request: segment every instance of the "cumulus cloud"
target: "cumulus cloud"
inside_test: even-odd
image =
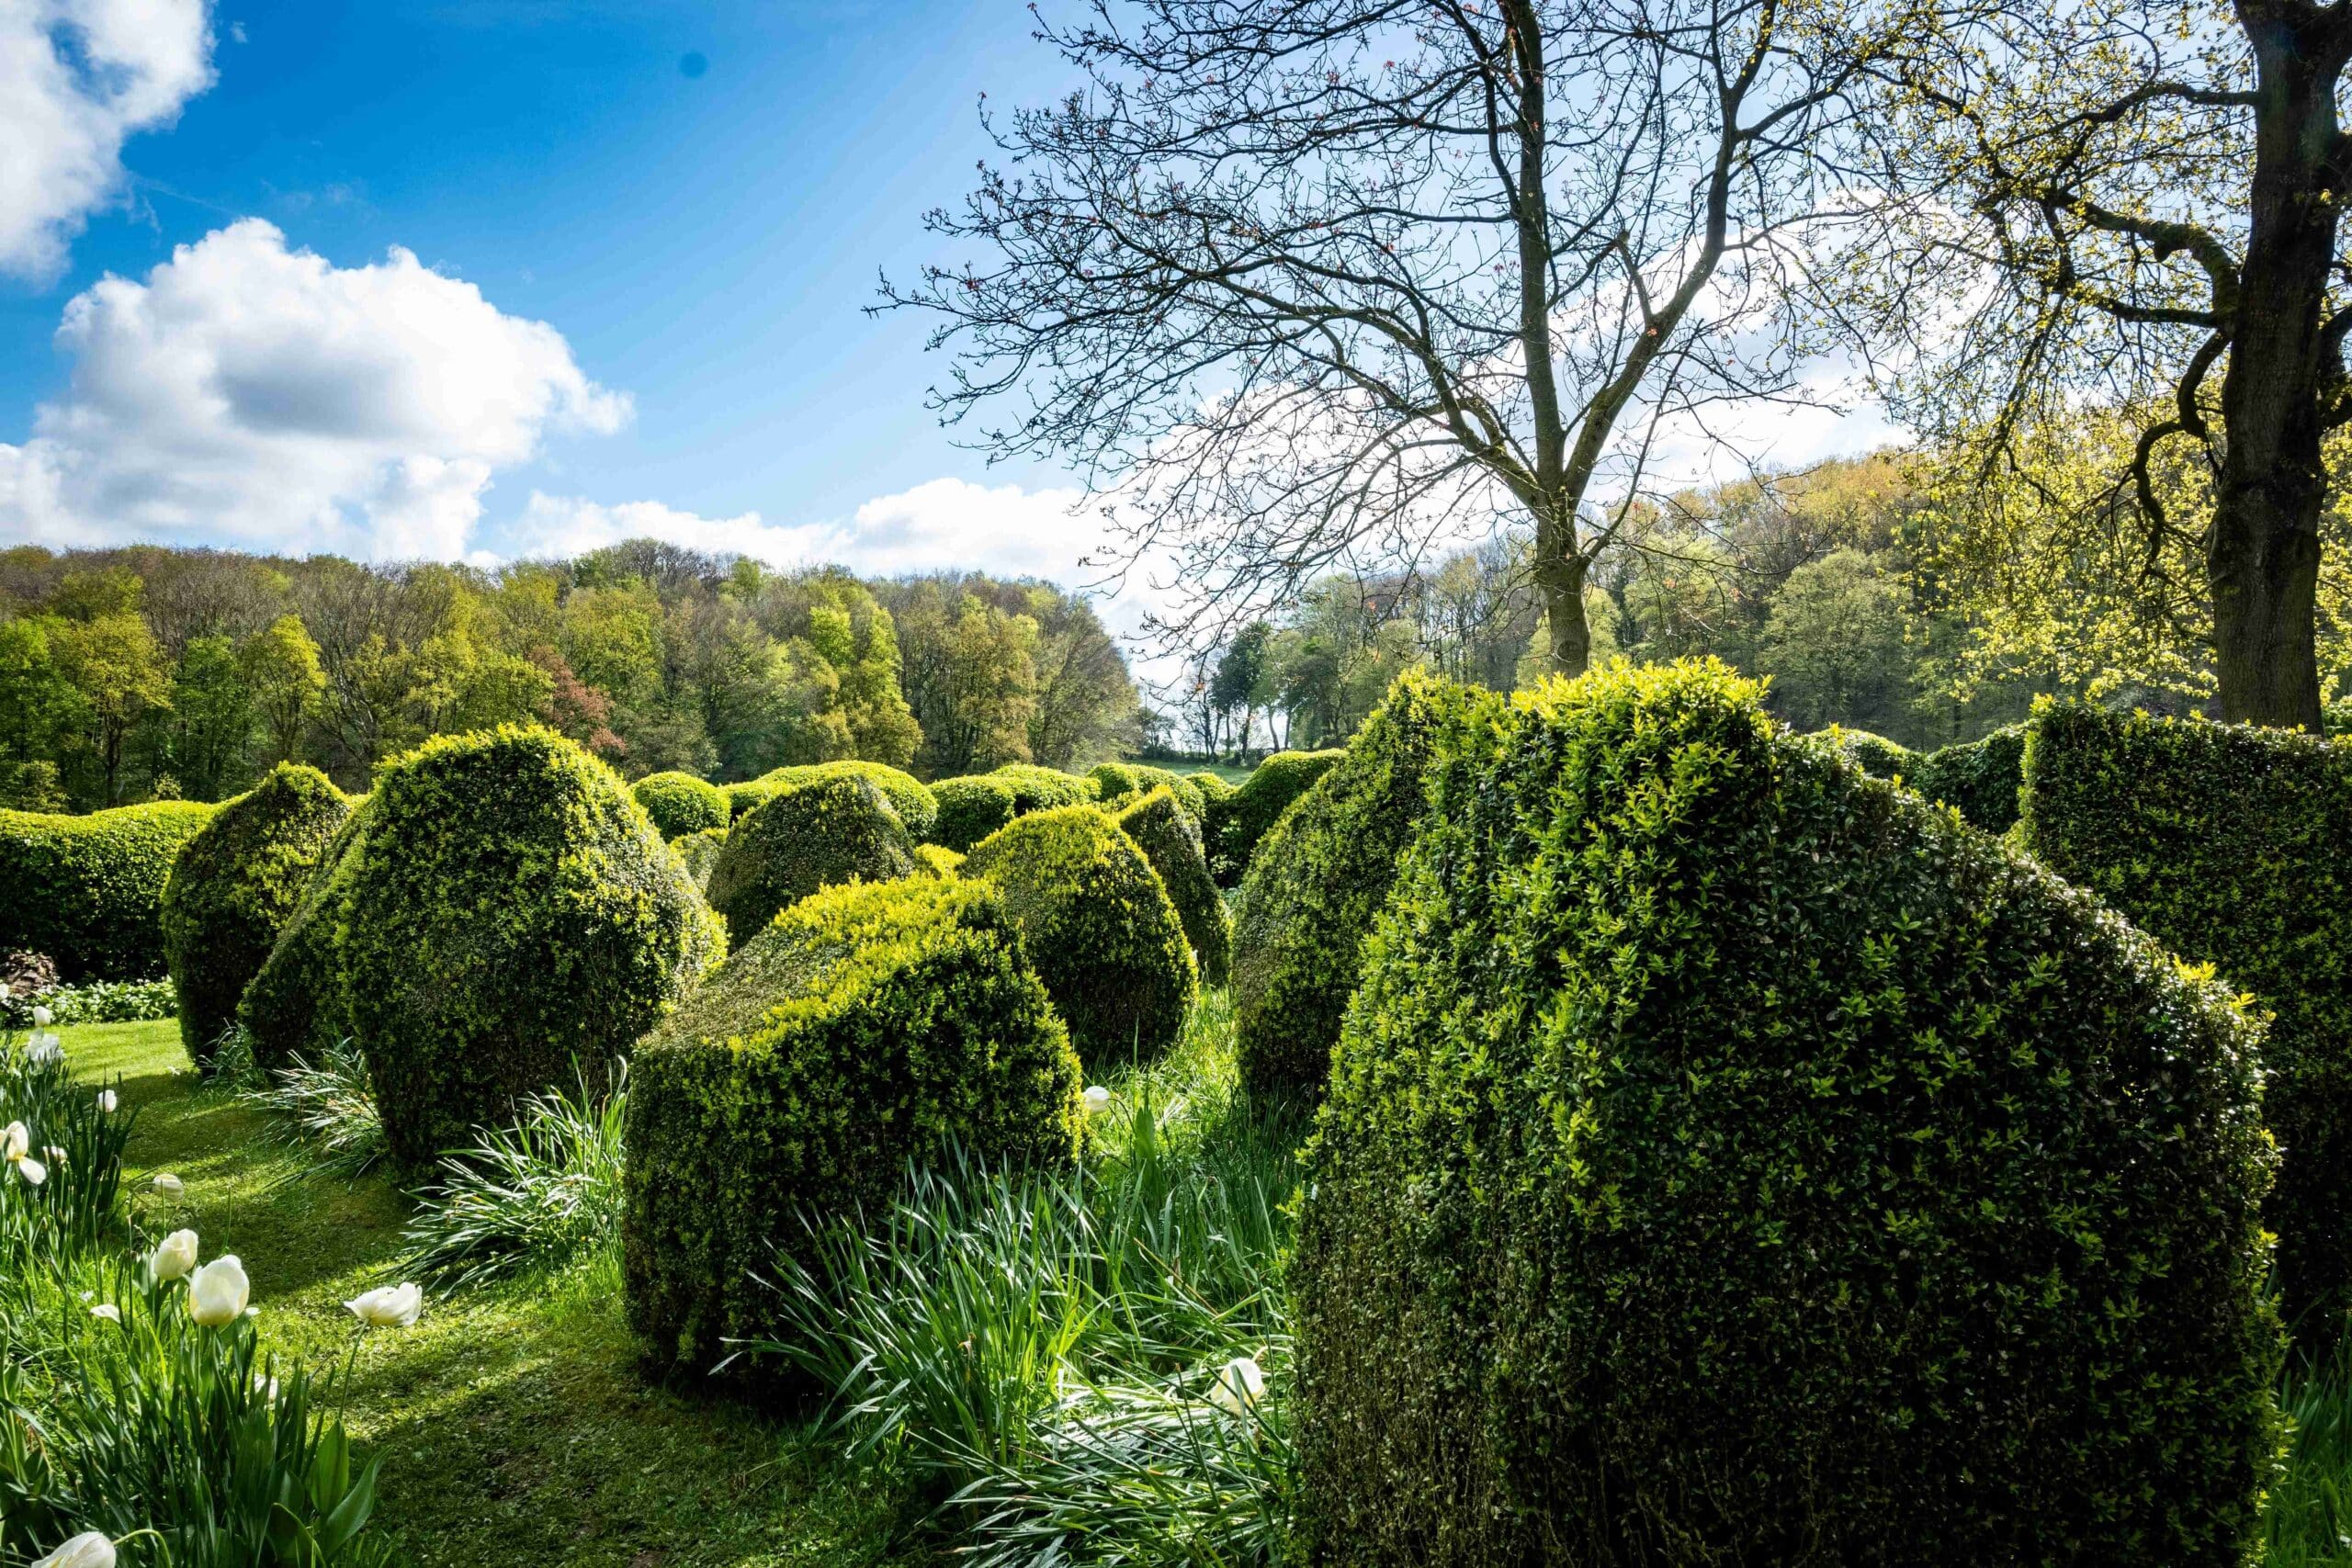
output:
[[[0,271],[40,279],[53,276],[89,213],[115,197],[122,186],[121,147],[130,134],[169,124],[187,100],[212,84],[206,0],[7,0],[0,5]]]
[[[139,282],[110,276],[68,303],[56,340],[74,363],[65,394],[38,411],[33,437],[20,446],[0,444],[0,534],[56,545],[140,539],[230,544],[300,553],[332,550],[378,558],[462,556],[495,470],[530,459],[551,431],[614,432],[629,417],[628,400],[590,380],[553,326],[502,313],[472,285],[431,270],[397,246],[379,264],[342,269],[288,243],[272,224],[245,219],[180,249]]]

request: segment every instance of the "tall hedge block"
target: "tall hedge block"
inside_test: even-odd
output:
[[[808,784],[843,778],[864,779],[881,792],[914,840],[922,840],[933,833],[940,808],[932,790],[909,773],[886,764],[860,760],[846,760],[779,768],[763,776],[762,782],[785,790]]]
[[[1196,967],[1170,896],[1139,846],[1097,808],[1081,804],[1022,816],[972,850],[959,874],[993,883],[1023,932],[1032,958],[1081,1057],[1091,1064],[1157,1055],[1175,1041],[1196,990]]]
[[[2257,1110],[2256,1026],[2233,1001],[2083,890],[1768,720],[1755,685],[1714,663],[1600,672],[1511,699],[1482,696],[1440,737],[1422,823],[1367,945],[1312,1145],[1294,1269],[1300,1354],[1298,1438],[1314,1555],[1347,1564],[1969,1562],[2239,1564],[2250,1560],[2280,1434],[2270,1392],[2281,1353],[2258,1209],[2272,1158]]]
[[[209,804],[171,801],[115,808],[78,817],[0,809],[0,950],[44,953],[55,962],[62,983],[157,978],[167,971],[161,920],[162,900],[174,859],[219,808]]]
[[[834,887],[795,905],[740,950],[637,1048],[628,1108],[623,1252],[628,1320],[660,1359],[705,1369],[726,1355],[725,1340],[772,1332],[774,1292],[752,1276],[773,1277],[774,1247],[795,1247],[807,1235],[802,1220],[885,1203],[912,1161],[930,1159],[951,1142],[987,1159],[1063,1167],[1076,1159],[1081,1134],[1080,1068],[1043,987],[1026,962],[1021,931],[986,885],[927,881]]]
[[[1343,760],[1313,784],[1262,839],[1241,884],[1236,909],[1233,994],[1238,1066],[1243,1084],[1260,1094],[1320,1093],[1347,1006],[1361,974],[1361,947],[1393,884],[1424,804],[1423,783],[1437,731],[1460,718],[1468,700],[1462,688],[1426,675],[1402,676],[1351,742]]]
[[[249,792],[223,805],[181,849],[165,885],[160,914],[167,967],[176,993],[182,1042],[192,1062],[201,1065],[235,1018],[240,1000],[302,898],[330,843],[350,811],[347,800],[324,774],[312,768],[282,762]]]
[[[374,795],[357,797],[322,851],[266,959],[242,994],[236,1018],[248,1034],[255,1065],[274,1071],[299,1057],[312,1059],[352,1034],[347,989],[343,974],[340,942],[348,894],[359,859],[359,842],[374,812]]]
[[[2103,711],[2086,704],[2051,704],[2036,710],[2026,744],[2023,837],[2027,849],[2055,873],[2098,894],[2138,926],[2188,958],[2215,964],[2222,983],[2253,993],[2273,1016],[2265,1044],[2265,1111],[2284,1157],[2268,1209],[2289,1312],[2301,1337],[2332,1348],[2352,1306],[2352,748],[2300,733]]]
[[[1117,811],[1113,819],[1141,849],[1159,878],[1176,909],[1203,985],[1220,986],[1227,982],[1230,961],[1231,922],[1222,897],[1210,875],[1197,820],[1166,785],[1159,785]]]
[[[346,897],[339,948],[353,1028],[368,1066],[390,1153],[413,1165],[465,1141],[476,1126],[503,1123],[519,1098],[587,1072],[593,1079],[626,1054],[724,950],[718,921],[617,776],[571,741],[540,728],[508,728],[433,739],[381,771]]]
[[[2011,725],[1968,742],[1914,756],[1907,783],[1925,796],[1952,805],[1970,824],[1995,834],[2005,832],[2018,820],[2025,732],[2024,725]]]
[[[691,773],[673,771],[648,774],[631,784],[631,792],[664,839],[673,839],[712,829],[725,829],[732,817],[729,797],[722,789]]]
[[[1014,789],[1003,780],[987,775],[951,777],[932,786],[939,808],[931,837],[933,842],[964,854],[978,842],[1012,821],[1017,813]]]
[[[1220,882],[1230,886],[1242,877],[1261,840],[1287,808],[1346,754],[1342,748],[1315,751],[1281,751],[1267,757],[1229,798],[1208,807],[1215,832],[1210,844],[1213,867]]]
[[[826,886],[859,881],[876,882],[925,873],[910,834],[880,790],[864,777],[841,776],[785,787],[734,825],[718,856],[706,886],[709,905],[725,919],[732,943],[747,942],[782,908]]]

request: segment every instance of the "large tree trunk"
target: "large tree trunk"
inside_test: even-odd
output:
[[[1534,574],[1544,602],[1553,672],[1574,677],[1583,674],[1589,666],[1591,638],[1584,599],[1587,565],[1575,552],[1555,547],[1546,551],[1544,539],[1540,531]]]
[[[2335,250],[2336,84],[2344,64],[2344,17],[2299,1],[2244,4],[2239,12],[2257,58],[2256,152],[2249,227],[2222,397],[2224,441],[2207,572],[2213,603],[2220,705],[2225,720],[2318,729],[2322,720],[2314,637],[2320,518],[2325,497],[2323,401],[2332,353],[2323,339],[2323,315]]]

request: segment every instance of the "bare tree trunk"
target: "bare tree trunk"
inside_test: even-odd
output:
[[[1591,637],[1584,598],[1588,567],[1582,557],[1555,541],[1548,550],[1543,530],[1539,532],[1534,576],[1544,603],[1553,672],[1573,677],[1582,675],[1589,667]]]

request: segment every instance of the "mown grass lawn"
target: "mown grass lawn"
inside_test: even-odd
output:
[[[591,1269],[551,1289],[479,1290],[434,1299],[413,1329],[360,1334],[342,1301],[395,1278],[407,1201],[385,1177],[346,1180],[306,1175],[304,1156],[272,1140],[268,1116],[200,1087],[168,1021],[78,1026],[60,1032],[78,1074],[95,1082],[119,1079],[124,1100],[139,1113],[125,1172],[140,1221],[152,1235],[186,1224],[200,1233],[205,1256],[235,1252],[249,1269],[266,1344],[284,1358],[352,1368],[348,1416],[355,1435],[385,1459],[376,1520],[424,1568],[563,1563],[588,1568],[776,1568],[922,1562],[930,1554],[906,1543],[902,1505],[890,1488],[836,1460],[837,1443],[725,1401],[651,1385],[640,1374],[619,1312],[617,1281]],[[149,1178],[166,1169],[184,1179],[185,1196],[169,1202],[148,1190]]]

